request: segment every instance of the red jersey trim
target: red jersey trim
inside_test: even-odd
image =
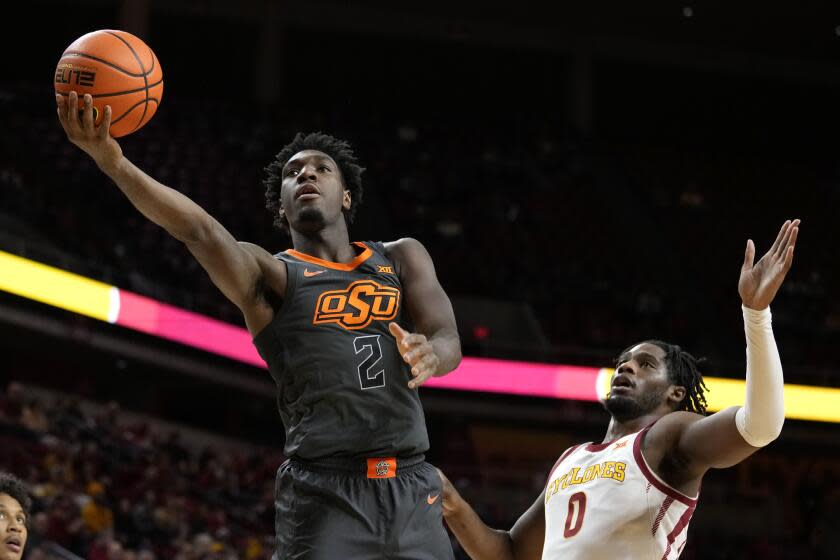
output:
[[[564,451],[551,469],[547,480],[550,481],[553,474],[561,463],[565,459],[573,453],[573,452],[584,444],[579,444],[571,447]]]
[[[674,501],[674,498],[668,496],[663,502],[657,515],[651,531],[651,535],[655,536],[658,529],[662,520],[670,508]]]
[[[668,485],[657,476],[650,468],[645,459],[641,450],[641,442],[646,433],[649,428],[646,428],[637,435],[633,444],[633,456],[642,473],[645,477],[652,485],[665,494],[693,509],[697,504],[699,496],[693,498],[689,497]]]
[[[353,242],[353,244],[364,250],[359,254],[349,263],[337,263],[325,260],[302,253],[294,249],[287,250],[286,253],[299,259],[312,264],[336,270],[345,271],[352,271],[367,260],[373,253],[372,249],[368,247],[362,242]]]
[[[586,446],[586,450],[592,452],[599,452],[604,450],[615,443],[622,438],[618,438],[618,439],[610,441],[611,442],[603,443],[599,444],[591,443]]]
[[[667,537],[667,545],[662,560],[667,560],[672,548],[672,546],[675,542],[677,537],[686,529],[691,519],[696,506],[696,504],[685,511],[672,531]]]

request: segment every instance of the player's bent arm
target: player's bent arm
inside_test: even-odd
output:
[[[462,358],[460,341],[453,309],[450,301],[438,280],[432,259],[423,245],[417,240],[410,238],[405,238],[385,244],[386,252],[397,268],[397,273],[403,286],[404,302],[415,325],[418,332],[426,336],[439,360],[439,364],[435,376],[445,375],[457,367]]]
[[[516,560],[541,560],[545,538],[545,518],[544,493],[541,492],[535,501],[529,508],[517,521],[509,532],[513,549],[513,555]]]
[[[683,423],[678,433],[677,447],[678,455],[685,458],[687,463],[697,471],[709,468],[720,468],[734,465],[777,438],[781,431],[784,421],[784,384],[782,366],[772,330],[770,308],[757,311],[742,305],[747,345],[746,399],[743,407],[732,407],[705,418],[693,415]]]
[[[510,531],[495,530],[487,526],[473,509],[454,488],[445,476],[441,475],[443,482],[443,516],[448,526],[462,547],[473,560],[541,560],[545,530],[543,500],[542,493],[530,508],[519,518]]]

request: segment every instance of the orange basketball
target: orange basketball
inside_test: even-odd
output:
[[[161,67],[155,54],[141,39],[127,32],[116,30],[98,30],[82,36],[66,48],[57,65],[54,82],[56,92],[66,96],[72,89],[79,94],[79,109],[83,108],[83,94],[91,94],[93,98],[95,124],[100,124],[106,104],[112,107],[110,134],[114,137],[121,137],[136,131],[149,122],[160,104],[163,91],[163,79]]]

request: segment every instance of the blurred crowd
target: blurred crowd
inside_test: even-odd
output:
[[[282,458],[270,450],[260,449],[239,453],[212,448],[192,449],[183,442],[179,431],[163,433],[148,422],[128,423],[117,402],[104,403],[96,413],[85,412],[74,398],[44,400],[19,383],[11,382],[0,400],[0,440],[3,448],[2,469],[16,474],[29,483],[34,499],[27,559],[52,558],[55,544],[87,560],[148,560],[159,559],[198,560],[269,559],[273,548],[273,479]]]
[[[350,140],[365,167],[365,199],[351,237],[384,239],[413,235],[427,245],[448,293],[530,304],[557,359],[572,360],[587,350],[608,358],[640,336],[674,340],[696,353],[718,358],[720,370],[742,365],[743,347],[736,283],[746,237],[755,239],[760,254],[768,248],[784,218],[803,218],[803,232],[794,271],[774,309],[779,340],[791,375],[803,382],[833,383],[829,365],[840,336],[840,281],[831,243],[826,243],[840,196],[840,170],[829,165],[759,153],[745,154],[594,139],[543,119],[529,122],[486,121],[453,128],[445,116],[418,122],[371,114],[362,127],[347,114],[331,112],[257,117],[237,111],[234,102],[171,98],[144,129],[121,141],[125,154],[154,177],[195,199],[239,238],[278,251],[289,247],[289,240],[272,228],[272,218],[264,208],[263,168],[297,130],[323,130]],[[240,324],[240,312],[223,298],[183,246],[139,214],[83,153],[66,141],[44,88],[17,84],[0,89],[0,113],[7,129],[0,139],[0,211],[6,223],[0,248],[29,254],[161,300]]]

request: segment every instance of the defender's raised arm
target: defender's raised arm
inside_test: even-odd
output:
[[[680,416],[672,419],[685,424],[679,428],[676,443],[677,451],[694,476],[700,476],[709,468],[721,468],[735,465],[778,437],[784,422],[784,386],[782,366],[772,329],[770,306],[791,267],[800,221],[794,220],[784,223],[772,247],[758,262],[754,263],[755,248],[752,240],[748,240],[738,285],[739,293],[742,299],[742,309],[746,339],[746,395],[743,407],[732,407],[705,418]],[[652,436],[658,426],[651,430]],[[666,419],[663,426],[670,424]]]

